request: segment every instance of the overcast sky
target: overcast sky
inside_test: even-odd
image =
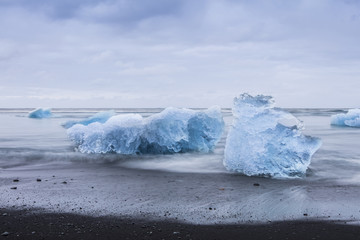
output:
[[[360,107],[360,1],[354,0],[242,0],[48,0],[0,0],[0,107],[164,107],[168,106],[185,107],[208,107],[212,105],[230,107],[234,97],[244,92],[274,95],[278,107]]]

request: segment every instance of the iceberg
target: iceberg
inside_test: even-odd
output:
[[[203,111],[198,111],[187,109],[179,109],[170,107],[157,114],[144,118],[138,114],[131,114],[112,116],[105,123],[94,122],[87,125],[75,124],[66,131],[70,139],[75,142],[79,151],[83,153],[108,153],[131,154],[144,154],[148,153],[155,154],[162,154],[186,152],[192,151],[205,152],[212,151],[222,135],[224,128],[224,121],[219,107],[213,107]]]
[[[258,95],[254,97],[245,93],[234,99],[233,113],[234,119],[226,140],[225,150],[224,165],[228,170],[238,172],[250,176],[265,176],[277,178],[290,178],[304,176],[309,165],[313,154],[321,147],[321,140],[317,138],[306,136],[301,133],[302,125],[292,114],[274,107],[274,99],[270,96]]]
[[[111,111],[105,111],[99,112],[88,118],[84,120],[78,121],[69,121],[61,125],[63,126],[63,127],[67,129],[75,125],[75,124],[88,125],[95,122],[104,123],[110,118],[116,114],[114,110],[109,110]]]
[[[347,113],[343,113],[334,115],[331,116],[331,125],[345,126],[354,127],[360,127],[360,109],[350,109]]]
[[[29,111],[28,117],[31,118],[37,118],[39,119],[44,118],[48,118],[52,116],[52,114],[51,109],[36,108],[36,109],[30,112]]]

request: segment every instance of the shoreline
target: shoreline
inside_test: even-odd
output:
[[[310,239],[360,239],[360,226],[346,224],[344,221],[316,221],[312,220],[298,221],[282,221],[263,224],[227,224],[201,225],[181,223],[173,221],[156,221],[144,219],[135,219],[110,216],[96,217],[65,213],[44,213],[34,210],[13,210],[1,208],[0,211],[1,226],[0,224],[0,234],[2,239],[194,239],[219,239],[229,240],[234,239]]]

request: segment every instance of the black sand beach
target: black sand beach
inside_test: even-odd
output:
[[[360,226],[348,225],[343,222],[329,221],[287,221],[262,224],[244,225],[246,224],[232,225],[196,225],[165,221],[150,221],[135,219],[127,219],[112,217],[91,217],[72,214],[54,214],[34,212],[30,210],[26,211],[14,211],[6,209],[0,209],[0,216],[1,222],[0,229],[3,239],[194,239],[218,240],[243,239],[320,239],[333,240],[346,239],[360,239]]]
[[[358,187],[317,181],[297,180],[286,181],[262,178],[254,178],[231,174],[194,174],[131,169],[112,164],[84,164],[59,165],[55,163],[50,165],[29,166],[2,170],[1,184],[0,231],[2,239],[228,239],[360,239],[360,228],[358,224]]]

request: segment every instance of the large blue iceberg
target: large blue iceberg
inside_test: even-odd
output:
[[[331,124],[334,125],[343,126],[356,127],[360,127],[360,109],[350,109],[346,114],[344,113],[333,115],[331,117]]]
[[[88,118],[84,120],[78,121],[69,121],[63,124],[63,126],[67,129],[71,127],[76,124],[87,125],[88,125],[95,122],[104,123],[110,118],[116,114],[114,110],[109,110],[111,111],[105,111],[99,112]]]
[[[67,131],[68,135],[75,143],[79,151],[83,153],[115,153],[126,154],[147,153],[160,154],[186,152],[192,151],[207,152],[212,151],[219,140],[224,130],[224,121],[219,107],[213,107],[203,111],[196,111],[188,109],[167,108],[163,111],[146,118],[138,114],[130,114],[114,116],[108,119],[105,123],[95,122],[88,125],[77,124],[71,127]]]
[[[29,111],[28,117],[31,118],[36,118],[40,119],[43,118],[47,118],[52,117],[52,114],[51,109],[36,108],[36,109],[30,112]]]
[[[321,145],[321,140],[313,137],[305,136],[301,133],[302,123],[291,114],[282,110],[273,107],[274,103],[272,96],[259,95],[254,97],[248,94],[243,94],[234,99],[233,113],[234,119],[226,140],[224,165],[228,170],[242,173],[249,176],[265,176],[277,178],[289,178],[303,176],[310,163],[312,155],[318,150]]]

